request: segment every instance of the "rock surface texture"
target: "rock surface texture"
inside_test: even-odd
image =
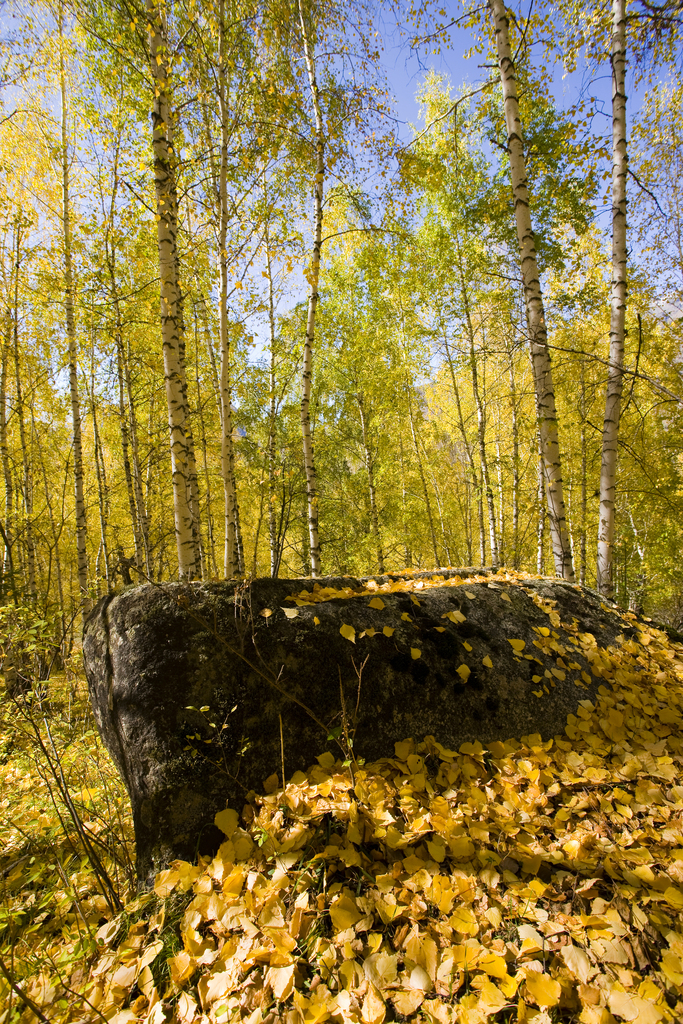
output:
[[[138,586],[101,599],[86,623],[84,641],[85,665],[95,716],[104,741],[125,780],[133,808],[139,881],[144,885],[176,856],[186,859],[215,850],[222,839],[213,818],[226,804],[241,809],[250,791],[284,768],[288,778],[328,749],[344,761],[352,738],[355,758],[393,757],[395,741],[432,735],[442,745],[456,749],[464,742],[487,742],[538,733],[546,738],[563,731],[568,716],[601,685],[599,660],[590,656],[629,634],[628,622],[591,592],[560,581],[473,570],[451,570],[395,574],[368,579],[336,578]]]

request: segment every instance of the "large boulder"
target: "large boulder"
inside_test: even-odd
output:
[[[137,870],[141,885],[176,856],[191,860],[199,852],[212,852],[222,840],[213,818],[227,804],[239,808],[270,776],[305,769],[322,750],[347,760],[352,748],[355,759],[393,756],[396,741],[430,735],[451,749],[475,740],[484,743],[538,732],[545,739],[563,730],[569,715],[601,685],[599,650],[615,643],[629,625],[594,593],[560,581],[472,570],[443,570],[432,573],[394,574],[361,580],[349,577],[289,580],[256,579],[250,583],[173,583],[132,587],[102,599],[87,620],[84,638],[85,665],[95,717],[106,746],[123,776],[132,804],[137,847]]]

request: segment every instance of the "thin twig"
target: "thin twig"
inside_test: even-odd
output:
[[[285,786],[285,764],[284,751],[283,728],[282,716],[280,712],[279,715],[280,734],[281,752],[282,781],[282,787],[284,792]]]
[[[49,1020],[42,1012],[36,1003],[27,995],[23,991],[14,981],[1,956],[0,957],[0,972],[3,974],[11,988],[15,993],[43,1024],[50,1024]]]

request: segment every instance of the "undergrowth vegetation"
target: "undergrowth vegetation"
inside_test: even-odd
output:
[[[274,774],[242,809],[227,808],[216,817],[226,839],[213,859],[175,863],[157,876],[152,892],[136,893],[131,867],[132,836],[125,795],[93,728],[82,679],[72,672],[49,681],[46,696],[34,693],[2,703],[2,844],[0,1022],[95,1022],[299,1024],[373,1024],[411,1020],[434,1024],[486,1022],[671,1022],[683,1020],[683,808],[681,714],[683,691],[683,646],[652,625],[625,614],[624,633],[609,651],[599,650],[588,634],[575,633],[602,684],[595,702],[584,699],[563,734],[544,742],[539,736],[450,750],[433,738],[396,743],[395,756],[372,764],[343,764],[325,751],[307,772],[296,772],[283,788]]]

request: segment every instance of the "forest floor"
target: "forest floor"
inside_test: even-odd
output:
[[[216,816],[226,838],[215,859],[176,863],[157,876],[153,891],[137,895],[132,867],[133,837],[126,795],[94,729],[84,681],[78,674],[50,680],[48,699],[19,706],[4,698],[0,713],[0,1023],[81,1021],[275,1024],[369,1024],[413,1020],[433,1024],[484,1022],[673,1022],[683,1020],[683,647],[655,627],[629,618],[637,635],[596,656],[592,669],[603,681],[596,703],[583,699],[577,716],[570,716],[564,734],[542,743],[540,735],[449,751],[432,738],[396,744],[395,757],[370,765],[344,765],[324,751],[309,772],[295,774],[283,790],[274,774],[254,803]]]

